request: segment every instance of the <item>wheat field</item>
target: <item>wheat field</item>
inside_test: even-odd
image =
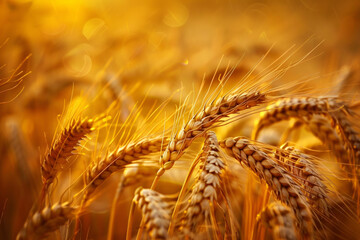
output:
[[[0,239],[232,239],[355,239],[360,239],[360,40],[360,3],[356,1],[272,1],[268,0],[184,1],[145,0],[141,1],[0,0]]]

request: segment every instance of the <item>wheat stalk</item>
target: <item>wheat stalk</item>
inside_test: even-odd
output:
[[[87,190],[87,197],[113,173],[125,168],[128,165],[136,160],[143,158],[152,153],[155,153],[160,151],[163,144],[168,141],[162,137],[158,137],[156,138],[146,138],[136,142],[133,142],[119,148],[115,151],[109,154],[98,162],[93,165],[89,167],[85,174],[85,183],[87,187],[86,192]]]
[[[73,155],[73,151],[82,139],[93,130],[94,120],[90,119],[80,119],[76,120],[74,119],[69,126],[64,129],[49,150],[41,164],[41,168],[42,178],[44,185],[48,185],[52,183],[58,172],[68,164],[67,159]]]
[[[25,223],[24,226],[17,236],[16,240],[33,239],[41,239],[45,238],[52,232],[56,230],[61,226],[65,224],[75,216],[76,208],[71,206],[69,202],[63,203],[57,203],[51,206],[52,207],[47,207],[37,212],[30,217],[28,219]]]
[[[308,205],[300,189],[301,188],[297,183],[293,181],[291,176],[269,155],[254,144],[251,144],[249,140],[240,137],[228,138],[225,140],[219,142],[220,146],[224,148],[228,155],[238,160],[242,164],[250,168],[259,178],[264,180],[270,189],[275,195],[277,199],[283,202],[291,208],[294,212],[302,232],[307,236],[312,236],[312,225],[313,223],[311,213]]]
[[[86,187],[85,192],[82,199],[81,205],[81,209],[85,206],[88,201],[91,194],[112,174],[123,169],[128,165],[135,161],[143,158],[152,153],[159,152],[161,149],[164,142],[166,143],[168,141],[163,137],[159,137],[155,138],[146,138],[136,142],[132,142],[126,145],[119,148],[115,151],[107,155],[97,163],[90,166],[84,174],[84,178]],[[78,236],[77,235],[79,231],[80,223],[79,217],[77,217],[75,227],[75,232],[74,236]]]
[[[346,163],[341,165],[345,168],[349,168],[349,166],[345,164],[349,162],[345,162],[343,161],[347,159],[343,157],[348,155],[347,154],[347,153],[341,138],[340,137],[336,131],[331,125],[328,120],[328,119],[320,115],[315,115],[308,119],[306,125],[313,135],[315,136],[326,145],[329,146],[339,163]]]
[[[282,147],[286,152],[282,152],[277,155],[276,158],[279,159],[279,163],[293,175],[295,180],[299,181],[304,187],[302,188],[305,196],[307,197],[308,201],[312,206],[312,209],[318,210],[328,216],[328,209],[329,207],[327,194],[328,190],[321,177],[316,167],[310,160],[309,156],[305,154],[291,146],[287,146],[285,143]]]
[[[119,199],[121,199],[122,191],[123,193],[124,188],[131,186],[135,184],[141,183],[145,180],[151,176],[155,176],[158,169],[157,166],[147,166],[142,163],[136,163],[134,164],[129,165],[131,166],[126,167],[120,180],[114,197],[111,209],[110,217],[109,221],[108,240],[112,239],[114,228],[114,224],[116,216]]]
[[[324,97],[315,98],[307,97],[297,98],[287,98],[279,100],[275,104],[268,106],[269,110],[260,114],[260,118],[255,124],[252,138],[256,139],[262,129],[274,123],[292,118],[298,118],[306,123],[310,122],[314,115],[323,115],[331,121],[331,126],[336,129],[345,146],[349,160],[344,162],[344,156],[342,156],[343,152],[337,152],[338,159],[344,168],[348,169],[347,164],[349,161],[353,166],[353,168],[349,170],[354,173],[355,178],[354,183],[356,190],[358,188],[360,153],[360,139],[359,135],[348,119],[348,116],[353,114],[350,108],[343,102],[336,98]],[[332,139],[326,138],[325,142],[327,142],[336,149],[342,151],[338,144],[338,140],[335,139],[332,132]],[[319,138],[325,139],[325,136],[320,136]],[[326,132],[330,134],[330,130]]]
[[[253,138],[256,139],[262,129],[280,121],[287,120],[294,117],[297,118],[302,118],[310,116],[314,114],[322,114],[327,116],[331,115],[334,111],[342,111],[344,104],[340,102],[335,98],[319,97],[320,98],[304,97],[295,97],[293,98],[286,98],[278,100],[277,102],[268,106],[266,111],[260,113],[260,117],[256,121],[253,132]]]
[[[194,235],[196,226],[201,223],[210,216],[214,203],[217,199],[217,194],[220,190],[221,174],[225,168],[225,164],[221,158],[218,141],[214,132],[207,132],[205,142],[200,157],[201,167],[200,165],[198,176],[192,190],[188,203],[185,208],[185,220],[183,220],[182,227],[184,231],[187,235]]]
[[[146,229],[151,239],[167,239],[167,233],[170,222],[170,207],[164,199],[165,197],[161,194],[153,190],[149,189],[144,189],[140,187],[135,191],[135,195],[133,201],[138,207],[141,210]]]
[[[357,160],[360,155],[360,138],[350,122],[347,118],[348,115],[352,113],[348,106],[343,102],[336,98],[318,97],[320,98],[302,97],[298,97],[296,98],[288,98],[282,99],[269,106],[267,111],[261,113],[260,118],[256,121],[253,133],[253,138],[256,139],[262,129],[269,126],[274,123],[292,118],[297,118],[304,121],[307,121],[315,115],[322,115],[328,118],[332,123],[332,127],[337,127],[339,134],[344,140],[350,152],[351,150]]]
[[[183,154],[185,150],[189,147],[193,140],[204,135],[208,129],[223,118],[227,116],[263,103],[267,100],[266,95],[259,92],[254,92],[252,93],[247,93],[232,95],[220,98],[209,105],[204,107],[201,111],[191,118],[170,141],[162,155],[160,161],[161,167],[157,175],[161,177],[165,171],[170,169],[174,164]]]
[[[135,164],[130,166],[125,169],[123,174],[124,178],[123,187],[127,187],[133,185],[142,181],[150,177],[154,177],[155,176],[158,169],[157,166],[146,165],[141,163],[137,163]]]
[[[257,220],[262,222],[266,226],[272,230],[273,240],[296,240],[297,238],[296,230],[294,224],[294,217],[289,207],[279,202],[273,202],[265,207],[262,211],[257,217]]]

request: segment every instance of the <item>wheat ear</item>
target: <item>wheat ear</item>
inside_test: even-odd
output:
[[[112,238],[114,229],[114,225],[117,212],[118,203],[121,198],[122,193],[124,188],[131,186],[135,184],[143,182],[148,178],[151,176],[155,176],[158,169],[158,167],[156,166],[149,166],[145,165],[142,163],[136,163],[134,164],[133,164],[128,167],[126,167],[120,180],[114,197],[111,209],[109,223],[108,238],[106,239],[111,240]]]
[[[314,97],[296,97],[292,98],[284,98],[279,100],[275,103],[268,106],[266,111],[265,111],[260,114],[260,118],[256,121],[255,126],[253,133],[253,138],[257,139],[258,135],[262,129],[280,121],[287,120],[291,118],[301,118],[308,117],[314,114],[319,114],[327,116],[331,118],[333,117],[335,112],[342,112],[346,111],[345,104],[336,98],[324,97],[312,98]]]
[[[188,231],[190,235],[195,234],[195,229],[198,224],[202,223],[210,216],[214,203],[217,199],[217,194],[220,190],[221,174],[225,168],[225,164],[220,156],[220,151],[218,141],[214,132],[207,132],[205,141],[200,158],[200,164],[199,173],[190,195],[189,202],[185,208],[186,209],[185,213],[186,219],[183,224],[183,228]]]
[[[47,207],[31,216],[25,223],[23,228],[17,236],[16,240],[33,239],[42,239],[47,237],[47,235],[56,230],[70,220],[74,218],[76,210],[76,208],[71,206],[69,202],[63,203],[57,203],[50,207]]]
[[[341,163],[348,163],[348,161],[344,162],[344,156],[347,156],[347,153],[341,138],[340,137],[336,131],[331,125],[328,120],[328,119],[320,115],[313,115],[307,122],[307,129],[316,137],[327,146],[331,149],[333,154],[334,154],[340,164]],[[345,168],[349,168],[349,166],[345,164],[341,164]]]
[[[73,120],[69,126],[64,129],[49,150],[44,159],[41,165],[42,178],[44,185],[48,185],[52,183],[58,172],[67,165],[67,161],[69,157],[73,155],[73,151],[82,139],[93,130],[94,120],[90,119],[79,119],[77,120]]]
[[[294,224],[294,218],[293,214],[289,208],[289,207],[279,202],[273,202],[265,207],[259,215],[258,214],[257,220],[259,220],[266,226],[272,230],[273,240],[297,240],[296,230]]]
[[[278,162],[293,175],[295,180],[299,181],[304,187],[302,188],[305,196],[307,197],[309,203],[312,205],[313,209],[319,210],[326,215],[328,215],[328,207],[329,207],[327,194],[328,190],[321,177],[316,167],[310,160],[308,155],[304,154],[300,151],[291,146],[287,146],[287,144],[285,144],[281,147],[287,152],[283,152],[277,155],[277,157],[280,161]]]
[[[360,139],[359,135],[352,125],[348,118],[348,116],[353,114],[350,108],[343,102],[336,98],[324,97],[315,98],[307,97],[289,98],[282,99],[273,104],[268,107],[268,111],[261,113],[260,119],[256,122],[253,134],[253,139],[257,139],[260,130],[276,122],[293,118],[297,118],[304,121],[306,123],[315,115],[322,115],[331,121],[331,126],[336,129],[345,146],[349,161],[344,161],[343,155],[340,159],[343,166],[348,169],[345,165],[349,162],[352,163],[353,167],[352,171],[355,176],[354,184],[356,189],[358,189],[359,175],[360,171],[358,166],[360,161]]]
[[[132,142],[126,145],[119,148],[115,151],[107,155],[97,163],[91,165],[88,169],[84,174],[84,178],[86,189],[82,199],[81,205],[81,209],[85,206],[88,201],[90,196],[97,188],[100,185],[115,172],[119,171],[124,168],[128,165],[135,161],[143,158],[152,153],[158,152],[161,150],[162,144],[168,141],[162,137],[156,137],[158,138],[144,139],[136,142]],[[76,220],[74,238],[76,237],[79,231],[80,224],[78,216]]]
[[[318,97],[320,98],[301,97],[297,98],[287,98],[279,100],[275,104],[268,106],[268,110],[266,112],[262,112],[259,119],[256,123],[253,133],[253,138],[256,139],[260,131],[264,128],[274,123],[292,118],[298,118],[301,120],[310,120],[315,114],[326,116],[332,123],[332,128],[336,127],[339,132],[339,134],[344,141],[348,150],[352,152],[352,158],[359,160],[360,154],[360,139],[357,133],[348,119],[347,116],[352,114],[352,113],[348,106],[343,102],[336,98]]]
[[[87,186],[87,194],[88,196],[100,185],[113,173],[125,168],[128,165],[136,160],[143,158],[152,153],[160,152],[163,143],[165,143],[168,141],[162,137],[156,137],[158,138],[143,139],[137,142],[133,142],[126,145],[109,154],[104,158],[97,163],[89,167],[85,174],[85,183]]]
[[[303,234],[311,237],[313,224],[311,213],[308,205],[301,191],[301,187],[297,183],[293,181],[290,175],[269,155],[254,144],[251,144],[249,140],[240,137],[228,138],[225,140],[219,142],[220,146],[224,148],[228,155],[238,160],[242,164],[248,167],[261,179],[264,179],[269,188],[275,195],[277,199],[283,202],[291,208],[294,212]]]
[[[191,118],[170,141],[162,155],[160,161],[161,167],[157,175],[160,176],[167,170],[171,168],[178,159],[182,156],[184,152],[193,140],[204,135],[208,129],[225,117],[231,114],[237,113],[263,103],[267,100],[265,94],[258,92],[251,93],[244,93],[220,98],[215,102],[213,102],[209,105],[204,107],[201,111]]]
[[[170,222],[170,207],[165,200],[165,196],[153,190],[149,189],[144,189],[140,187],[136,190],[135,195],[133,201],[138,207],[141,210],[146,229],[151,239],[167,239],[167,235],[168,229]],[[131,222],[127,224],[132,224]]]
[[[123,186],[126,187],[130,186],[145,180],[146,179],[150,177],[154,177],[155,176],[158,169],[158,167],[149,165],[148,167],[147,165],[140,163],[138,163],[133,166],[132,165],[125,169],[124,172],[123,177],[124,175],[124,181]]]

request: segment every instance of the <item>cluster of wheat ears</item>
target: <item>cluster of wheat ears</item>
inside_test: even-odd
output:
[[[118,225],[117,215],[126,216],[127,222],[126,239],[230,239],[249,238],[304,239],[323,238],[340,234],[346,226],[339,226],[332,229],[332,223],[339,224],[342,215],[358,223],[357,211],[360,179],[360,138],[355,125],[357,102],[328,96],[318,97],[282,95],[264,80],[251,84],[242,82],[238,87],[224,93],[222,85],[229,75],[225,76],[216,89],[208,90],[206,96],[198,108],[188,106],[186,102],[169,117],[175,119],[169,129],[155,119],[159,119],[163,105],[148,114],[142,121],[156,129],[147,133],[144,126],[138,126],[140,130],[133,131],[138,114],[132,112],[124,123],[118,124],[118,115],[112,117],[110,112],[117,109],[116,102],[98,116],[85,116],[79,108],[60,127],[52,143],[41,159],[42,190],[16,239],[36,239],[54,236],[77,239],[87,239],[89,229],[97,228],[96,223],[91,223],[87,217],[93,213],[92,207],[103,197],[107,180],[119,182],[109,214],[107,237],[111,240]],[[304,126],[307,132],[317,137],[341,167],[337,175],[352,184],[354,196],[345,196],[332,182],[326,164],[331,157],[323,162],[321,158],[308,153],[308,149],[301,149],[300,145],[289,141],[285,135],[278,145],[271,145],[260,141],[262,133],[266,128],[285,120],[291,120],[293,124],[284,135]],[[231,131],[225,133],[220,130],[230,124],[235,128],[240,126],[241,119],[250,116],[255,120],[251,138],[240,136],[231,136]],[[100,151],[95,147],[84,145],[100,145],[100,131],[106,131],[108,135],[113,134],[105,144],[119,140],[115,148]],[[75,167],[80,171],[75,181],[60,184],[62,174]],[[74,163],[80,152],[92,159],[82,170]],[[160,185],[174,184],[176,178],[177,191],[170,194],[162,192]],[[186,171],[185,178],[175,173],[179,171]],[[129,205],[125,207],[119,203],[124,201]],[[114,174],[121,178],[113,179]],[[86,147],[89,151],[80,151]],[[249,186],[244,183],[246,178]]]
[[[360,239],[360,33],[360,0],[333,1],[210,0],[147,0],[143,1],[83,0],[56,0],[46,1],[24,0],[0,0],[0,239],[109,239],[232,239],[256,240],[289,239]]]

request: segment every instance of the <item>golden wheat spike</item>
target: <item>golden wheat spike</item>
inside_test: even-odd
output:
[[[321,177],[321,175],[317,169],[314,163],[310,162],[310,157],[299,150],[291,146],[287,146],[285,143],[282,147],[285,151],[275,157],[280,160],[278,162],[293,175],[295,181],[299,181],[303,186],[303,193],[307,198],[308,202],[312,205],[312,209],[319,211],[326,215],[329,214],[328,210],[329,206],[328,201],[329,198],[327,194],[328,190]]]
[[[204,222],[206,218],[210,217],[212,207],[217,199],[217,195],[220,190],[221,175],[225,167],[225,164],[220,155],[220,149],[218,141],[214,132],[207,132],[205,141],[200,158],[201,164],[197,178],[192,190],[188,203],[185,208],[185,220],[183,220],[183,228],[187,235],[196,235],[196,226]]]
[[[248,167],[261,179],[265,181],[269,188],[275,195],[276,198],[290,207],[294,212],[300,228],[303,234],[307,236],[312,236],[313,232],[313,222],[311,213],[309,209],[309,206],[304,197],[301,191],[301,186],[292,180],[292,177],[269,155],[254,144],[250,143],[250,141],[244,138],[238,137],[233,138],[228,138],[225,140],[219,142],[220,146],[224,148],[228,155],[238,160],[242,164]]]
[[[160,176],[167,170],[171,169],[175,162],[182,156],[193,140],[204,135],[208,129],[225,117],[231,114],[237,113],[263,103],[267,101],[266,95],[259,92],[255,92],[251,93],[244,93],[220,98],[216,101],[205,107],[189,121],[188,121],[169,143],[162,155],[160,161],[161,167],[157,175]]]
[[[268,107],[268,111],[261,113],[260,118],[255,124],[252,138],[256,139],[262,129],[271,125],[274,123],[292,118],[296,118],[308,124],[314,116],[321,115],[325,117],[331,122],[331,126],[335,129],[338,135],[341,139],[347,152],[347,158],[344,158],[342,150],[337,140],[332,132],[332,139],[328,138],[325,136],[319,136],[324,142],[328,142],[330,146],[336,148],[333,150],[341,150],[335,153],[343,167],[353,173],[353,180],[355,188],[359,191],[359,180],[360,146],[360,137],[353,125],[348,118],[350,115],[354,115],[353,113],[346,103],[337,98],[323,97],[313,98],[315,97],[298,97],[294,98],[287,98],[279,100],[274,104]],[[316,125],[312,125],[311,128],[317,127]],[[327,133],[331,133],[329,130]],[[349,167],[349,162],[351,166]]]
[[[67,165],[67,161],[69,157],[73,155],[73,152],[81,140],[94,129],[93,126],[95,120],[89,119],[79,119],[77,120],[73,120],[70,125],[65,128],[48,151],[41,165],[42,178],[44,185],[48,185],[52,183],[58,172]]]
[[[332,122],[332,126],[338,128],[339,134],[343,139],[348,149],[351,153],[351,158],[356,159],[355,163],[359,161],[360,153],[359,146],[360,148],[360,139],[357,133],[348,119],[348,115],[352,114],[350,108],[343,102],[337,98],[321,97],[316,98],[306,97],[298,97],[294,98],[287,98],[279,100],[276,103],[269,106],[267,111],[261,113],[259,118],[256,122],[253,133],[253,138],[256,139],[262,129],[271,125],[274,123],[292,118],[298,118],[305,121],[316,115],[322,115],[328,118]]]
[[[296,240],[297,238],[296,229],[294,223],[294,217],[289,207],[285,205],[280,202],[273,202],[265,207],[262,211],[258,216],[257,219],[261,221],[264,225],[271,229],[274,240]]]
[[[308,119],[306,124],[311,133],[331,149],[337,160],[342,165],[344,169],[347,169],[351,173],[350,166],[346,164],[349,163],[348,159],[343,157],[348,155],[341,138],[331,124],[327,118],[320,115],[315,115]]]
[[[157,166],[146,165],[141,163],[137,163],[133,165],[135,166],[130,166],[124,170],[123,178],[124,177],[123,187],[126,187],[131,186],[145,180],[146,179],[150,179],[150,177],[154,177],[155,176],[158,169]]]
[[[137,142],[133,142],[119,148],[115,151],[109,154],[104,158],[97,163],[92,166],[86,171],[85,176],[85,183],[87,186],[87,197],[113,173],[125,168],[128,165],[136,160],[143,158],[152,153],[155,153],[160,151],[163,144],[168,141],[162,137],[156,137],[158,138],[143,139]]]
[[[71,206],[69,202],[63,203],[56,203],[50,207],[46,207],[40,211],[37,212],[28,218],[24,225],[22,229],[17,236],[16,240],[35,239],[41,239],[45,238],[52,232],[56,230],[61,226],[65,224],[70,220],[74,218],[77,208]]]
[[[141,210],[145,225],[147,233],[148,233],[151,239],[167,239],[167,233],[170,222],[170,207],[164,199],[163,195],[153,190],[149,189],[144,189],[140,187],[136,190],[135,195],[133,200],[140,210]]]

